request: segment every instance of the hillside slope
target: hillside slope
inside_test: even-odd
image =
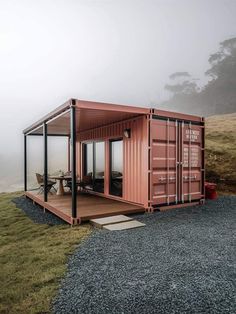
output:
[[[213,116],[206,118],[206,123],[206,179],[210,181],[214,181],[218,183],[220,188],[225,190],[232,191],[236,192],[236,113],[232,113],[234,114],[229,114]]]

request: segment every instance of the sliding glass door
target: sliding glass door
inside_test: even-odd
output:
[[[98,142],[92,142],[83,144],[83,156],[84,172],[84,176],[83,180],[89,183],[89,187],[94,191],[101,193],[104,193],[104,184],[105,162],[105,141],[100,141]],[[112,195],[122,197],[123,191],[123,139],[118,139],[116,140],[112,140],[109,142],[110,154],[110,158],[109,165],[110,163],[109,184],[109,194]]]
[[[124,140],[120,139],[118,140],[114,140],[110,141],[110,194],[115,196],[119,196],[122,197],[123,179],[123,141]]]
[[[105,161],[105,143],[103,142],[95,142],[94,145],[94,163],[95,161],[94,170],[94,191],[102,193],[104,193],[104,181]]]
[[[84,144],[84,175],[93,177],[93,143],[86,143],[88,144]]]
[[[91,143],[86,143],[83,145],[84,167],[84,181],[89,182],[90,182],[90,188],[95,191],[97,192],[104,193],[104,180],[105,158],[105,146],[104,142],[93,142]]]
[[[82,181],[85,183],[86,190],[87,189],[93,190],[93,183],[94,179],[93,174],[94,165],[93,152],[94,152],[93,143],[85,143],[87,144],[83,144],[83,162],[84,168]]]

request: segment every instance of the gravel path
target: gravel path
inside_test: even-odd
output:
[[[55,225],[66,224],[63,220],[48,211],[47,210],[44,214],[42,207],[36,204],[33,204],[32,200],[28,199],[23,196],[12,199],[14,200],[11,201],[16,204],[17,208],[20,208],[33,222],[41,224]]]
[[[216,201],[212,201],[201,207],[195,207],[135,216],[138,220],[146,223],[146,227],[131,230],[110,232],[103,230],[96,230],[76,251],[69,259],[67,273],[61,284],[60,292],[53,303],[53,313],[107,313],[111,314],[120,313],[236,313],[235,289],[236,267],[235,261],[236,215],[236,197],[222,197]]]

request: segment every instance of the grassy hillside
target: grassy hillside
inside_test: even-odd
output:
[[[19,192],[12,194],[0,193],[0,283],[0,313],[20,313],[29,314],[50,312],[50,302],[57,291],[60,279],[63,276],[66,269],[66,263],[68,256],[75,248],[90,232],[90,228],[86,225],[71,228],[69,225],[62,225],[52,226],[34,223],[19,209],[11,201],[12,197],[20,196]]]
[[[207,180],[217,182],[220,189],[227,191],[231,191],[236,192],[236,113],[232,113],[234,114],[229,114],[213,116],[206,119],[206,171]]]

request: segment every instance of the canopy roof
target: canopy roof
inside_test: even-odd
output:
[[[48,135],[66,135],[64,136],[70,135],[70,107],[75,105],[76,111],[76,124],[77,132],[79,132],[110,124],[116,122],[121,121],[142,115],[150,114],[150,109],[146,108],[118,105],[103,103],[71,99],[67,102],[42,118],[23,131],[24,134],[39,135],[43,135],[43,123],[47,122],[48,128]]]

